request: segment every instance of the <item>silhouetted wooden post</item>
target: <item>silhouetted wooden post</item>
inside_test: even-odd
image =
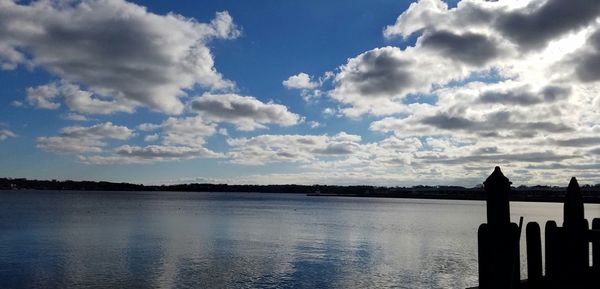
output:
[[[510,188],[511,182],[504,176],[499,167],[496,167],[492,173],[486,180],[484,183],[484,187],[486,195],[487,223],[491,226],[504,226],[510,224],[510,210],[508,196]]]
[[[584,214],[584,204],[579,185],[575,177],[572,177],[568,186],[563,209],[564,220],[563,221],[563,227],[579,228],[585,219]]]
[[[559,255],[562,250],[557,246],[557,233],[558,229],[555,221],[547,221],[545,225],[545,266],[546,284],[553,284],[558,277],[558,273],[560,264],[560,259]]]
[[[518,226],[510,221],[510,213],[508,196],[510,189],[511,182],[502,173],[499,167],[496,167],[493,173],[488,177],[484,183],[484,187],[486,194],[487,220],[487,224],[481,225],[478,232],[479,242],[479,270],[480,288],[506,289],[511,288],[515,288],[519,281],[520,277],[520,264],[518,252],[519,244],[518,240],[519,230]]]
[[[542,269],[542,259],[541,236],[540,227],[537,222],[531,222],[527,224],[526,231],[527,262],[528,282],[527,280],[528,288],[537,289],[542,288],[542,278],[543,274]]]
[[[484,223],[479,226],[478,233],[478,259],[479,281],[479,288],[491,288],[490,281],[491,272],[490,259],[490,241],[488,236],[490,235],[489,231],[488,224]]]
[[[600,240],[593,240],[592,243],[592,273],[596,276],[600,276]],[[594,218],[592,222],[592,230],[600,230],[600,218]]]
[[[589,249],[586,238],[587,225],[584,216],[584,207],[583,200],[577,180],[573,177],[568,186],[564,204],[564,224],[563,222],[564,234],[561,236],[564,243],[562,243],[565,262],[561,264],[563,267],[561,271],[565,274],[564,279],[568,281],[569,285],[580,285],[584,283],[585,273],[589,264]]]

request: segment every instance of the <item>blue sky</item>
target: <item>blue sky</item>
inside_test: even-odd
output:
[[[104,180],[143,183],[204,182],[250,183],[309,183],[403,185],[426,184],[477,185],[497,163],[505,167],[515,183],[560,183],[572,174],[589,183],[600,182],[597,162],[600,149],[597,83],[600,73],[588,64],[597,59],[599,6],[593,1],[500,1],[492,3],[477,0],[444,2],[439,0],[403,1],[397,0],[355,1],[24,1],[0,0],[0,55],[0,176],[48,179]],[[572,6],[573,14],[553,15],[562,4]]]

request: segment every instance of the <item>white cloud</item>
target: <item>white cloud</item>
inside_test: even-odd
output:
[[[301,72],[303,73],[299,73],[296,75],[290,76],[288,79],[283,81],[282,84],[288,89],[314,89],[320,86],[319,82],[312,81],[310,76],[308,74]]]
[[[102,155],[80,156],[80,161],[87,164],[104,165],[127,164],[146,164],[165,161],[170,161],[189,160],[197,158],[218,158],[223,156],[206,148],[200,147],[174,146],[152,145],[142,147],[136,146],[125,145],[116,148],[113,155]]]
[[[24,105],[24,103],[20,101],[14,100],[10,102],[11,106],[16,107],[23,107]]]
[[[160,138],[158,134],[150,134],[152,135],[147,135],[144,137],[144,141],[149,142],[153,142],[159,140],[159,138]]]
[[[69,113],[61,115],[61,119],[62,118],[66,120],[79,121],[89,121],[89,120],[86,116],[75,113]]]
[[[276,124],[282,126],[289,126],[294,125],[300,122],[300,117],[296,114],[289,111],[284,105],[276,104],[272,102],[265,103],[253,97],[234,94],[205,94],[201,96],[194,98],[191,103],[192,109],[198,112],[203,119],[215,122],[225,122],[234,124],[238,130],[249,131],[261,128],[265,128],[267,124]]]
[[[115,125],[110,122],[106,122],[87,127],[77,126],[73,126],[62,128],[59,136],[47,137],[39,137],[37,147],[45,151],[56,153],[100,153],[106,145],[104,139],[127,140],[134,135],[134,131],[124,126]]]
[[[310,127],[314,129],[315,128],[317,128],[323,126],[322,124],[316,121],[309,121],[308,124]]]
[[[38,108],[47,109],[57,109],[60,107],[60,103],[55,102],[52,100],[56,99],[59,94],[58,89],[55,84],[49,84],[36,87],[27,88],[27,99],[26,99],[29,104]]]
[[[83,153],[100,153],[107,144],[95,138],[80,138],[60,136],[54,136],[52,137],[39,137],[37,140],[38,144],[37,145],[38,148],[48,152],[61,154],[76,153],[74,154]]]
[[[150,124],[146,123],[139,126],[138,129],[144,131],[151,131],[161,129],[162,143],[166,145],[183,145],[193,147],[197,147],[203,145],[205,142],[205,138],[214,134],[216,130],[216,124],[206,123],[201,117],[194,117],[177,118],[170,117],[161,124]]]
[[[108,98],[101,103],[95,103],[94,110],[107,111],[106,107],[97,107],[125,102],[146,106],[159,111],[174,114],[181,113],[184,107],[180,99],[186,95],[188,90],[198,85],[208,89],[229,89],[234,85],[215,70],[213,57],[207,43],[212,39],[233,39],[241,34],[228,12],[219,12],[210,23],[203,23],[175,14],[160,15],[148,12],[144,7],[121,0],[103,1],[36,1],[28,4],[7,0],[1,0],[0,5],[0,62],[2,69],[13,69],[19,65],[42,68],[61,79],[66,83],[84,86],[89,95],[77,99],[89,102],[97,95]],[[42,97],[30,96],[31,101],[41,108],[58,108],[58,103],[52,101],[52,91],[32,91],[43,93]]]
[[[0,129],[0,141],[3,141],[9,138],[13,138],[17,136],[15,133],[7,129]]]
[[[233,162],[245,164],[253,164],[255,165],[276,162],[294,162],[307,163],[318,159],[318,155],[330,155],[330,156],[351,154],[358,146],[361,137],[357,135],[350,135],[343,132],[333,136],[321,135],[262,135],[250,138],[243,138],[229,139],[228,144],[234,148],[228,153]]]

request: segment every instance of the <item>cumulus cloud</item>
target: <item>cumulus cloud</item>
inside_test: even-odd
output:
[[[388,137],[428,140],[408,154],[403,153],[396,163],[408,166],[420,176],[448,175],[453,177],[477,173],[496,162],[510,162],[519,173],[520,180],[531,182],[541,178],[527,169],[527,162],[540,162],[540,166],[576,168],[575,163],[593,163],[598,160],[595,149],[599,110],[600,50],[599,32],[600,3],[589,0],[565,1],[556,0],[496,1],[462,0],[453,9],[441,0],[421,0],[411,4],[391,25],[384,28],[383,37],[398,38],[404,43],[403,48],[390,46],[370,49],[350,58],[335,71],[331,89],[322,93],[337,103],[337,109],[325,109],[324,115],[341,114],[352,119],[368,115],[379,117],[370,123],[370,130]],[[371,169],[378,170],[383,167],[382,154],[365,163]],[[381,149],[383,141],[358,145]],[[550,175],[558,176],[563,173],[556,171]]]
[[[27,97],[26,99],[29,104],[38,108],[47,109],[56,109],[60,107],[60,103],[55,102],[54,99],[56,99],[59,93],[59,91],[55,84],[50,84],[48,85],[42,85],[37,87],[33,87],[27,88]]]
[[[124,99],[117,99],[113,100],[108,97],[103,98],[88,91],[82,90],[79,86],[62,82],[64,83],[52,83],[35,87],[31,87],[27,89],[27,100],[29,104],[37,108],[46,109],[57,109],[62,105],[58,101],[61,97],[65,104],[73,111],[86,114],[111,114],[117,112],[124,112],[133,113],[136,106],[134,102]]]
[[[63,128],[59,136],[45,137],[39,137],[37,147],[45,151],[56,153],[100,153],[107,144],[103,141],[107,139],[122,140],[126,140],[130,138],[134,135],[134,131],[124,126],[115,125],[110,122],[106,122],[87,127],[79,126],[71,126]]]
[[[330,171],[334,170],[344,172],[378,170],[398,170],[398,166],[405,166],[411,163],[412,154],[423,147],[421,142],[416,138],[399,138],[392,136],[378,142],[364,143],[361,136],[343,132],[333,135],[264,135],[248,138],[239,138],[229,139],[228,143],[233,149],[227,154],[232,162],[249,165],[261,165],[269,163],[295,163],[307,168],[320,171]]]
[[[198,157],[215,157],[219,155],[205,148],[199,147],[194,148],[181,146],[159,146],[153,145],[144,147],[124,145],[116,149],[116,154],[118,155],[137,158],[148,159],[164,158],[171,159],[189,158]]]
[[[152,135],[147,135],[144,137],[144,141],[148,142],[152,142],[156,141],[160,139],[160,136],[157,134],[150,134]]]
[[[161,130],[162,139],[162,143],[166,145],[183,145],[193,147],[201,146],[205,143],[205,139],[216,132],[216,124],[208,123],[200,117],[193,117],[177,118],[171,117],[159,124],[151,124],[147,123],[139,125],[138,130],[147,131]]]
[[[205,142],[204,138],[215,133],[215,126],[207,124],[197,117],[180,118],[170,118],[160,124],[142,124],[137,128],[142,131],[160,130],[160,134],[156,133],[144,136],[144,140],[148,142],[161,141],[160,145],[139,146],[126,144],[115,147],[109,144],[106,140],[126,141],[135,136],[134,130],[108,122],[86,127],[82,126],[71,126],[63,128],[58,136],[44,137],[38,137],[38,148],[50,152],[62,154],[76,154],[82,163],[101,165],[128,164],[146,164],[165,161],[187,160],[197,158],[213,158],[224,157],[221,153],[215,152],[202,146]]]
[[[187,90],[200,86],[211,90],[232,88],[234,84],[215,70],[213,57],[207,43],[213,39],[232,39],[240,36],[240,31],[227,11],[217,13],[211,23],[203,23],[175,14],[158,15],[147,11],[144,7],[121,0],[107,1],[88,0],[78,1],[37,1],[29,3],[22,3],[9,0],[1,0],[0,5],[0,64],[3,69],[13,69],[20,65],[42,68],[61,79],[65,83],[84,86],[86,91],[83,95],[74,96],[70,105],[81,108],[81,112],[88,112],[83,107],[91,106],[91,113],[107,112],[109,106],[124,102],[146,106],[159,111],[174,114],[181,113],[184,107],[180,99],[187,95]],[[60,105],[54,100],[57,94],[51,87],[33,89],[27,99],[39,107],[54,109]],[[101,96],[108,98],[100,103]],[[116,111],[132,111],[128,108]]]
[[[245,164],[264,164],[274,162],[310,162],[316,160],[319,155],[344,155],[351,154],[359,145],[361,137],[357,135],[350,135],[343,132],[333,136],[321,135],[262,135],[250,138],[245,138],[229,139],[228,144],[234,148],[229,155],[233,162]]]
[[[546,103],[550,103],[558,100],[567,98],[570,93],[570,89],[565,87],[553,86],[546,86],[541,90],[534,93],[528,90],[527,87],[521,87],[514,90],[496,91],[487,91],[481,94],[478,100],[483,103],[495,103],[519,105],[527,106],[532,105]]]
[[[234,124],[238,130],[247,131],[251,131],[260,128],[265,128],[267,124],[276,124],[282,126],[290,126],[299,123],[301,118],[296,114],[289,111],[284,105],[276,104],[272,102],[265,103],[253,97],[234,94],[206,94],[195,98],[191,102],[192,109],[196,111],[206,120],[217,122],[226,122]]]
[[[483,65],[494,58],[498,57],[499,53],[498,44],[495,43],[486,36],[482,34],[472,33],[456,34],[450,31],[442,30],[425,34],[421,40],[421,44],[424,49],[431,49],[436,51],[448,58],[453,58],[472,65]]]
[[[531,1],[527,6],[517,9],[512,9],[498,15],[495,21],[495,26],[504,36],[525,49],[533,49],[542,47],[552,40],[562,35],[575,30],[581,29],[594,22],[600,15],[600,2],[591,0],[576,0],[572,1],[552,0],[547,0],[543,2],[539,1]]]
[[[600,30],[598,30],[591,34],[586,41],[586,45],[575,51],[567,61],[572,63],[574,67],[574,75],[580,80],[584,82],[594,82],[600,80],[600,70],[598,67],[600,64]]]
[[[460,1],[456,8],[449,8],[447,4],[439,0],[421,0],[413,4],[397,18],[396,23],[385,28],[384,35],[389,38],[398,37],[405,39],[416,34],[416,42],[403,49],[396,47],[375,48],[350,59],[341,66],[335,77],[334,88],[327,94],[347,107],[341,109],[346,116],[355,117],[363,114],[384,115],[408,112],[405,101],[409,95],[435,93],[438,88],[457,82],[469,82],[471,78],[487,71],[495,71],[500,79],[514,79],[526,84],[531,83],[554,86],[550,81],[570,82],[563,74],[564,67],[551,67],[557,64],[571,52],[585,56],[571,61],[577,63],[576,74],[584,81],[595,80],[595,37],[591,37],[585,54],[575,49],[583,42],[579,40],[595,26],[594,22],[600,15],[600,4],[590,0],[566,1],[553,0],[543,1],[500,1],[492,2],[472,0]],[[528,96],[522,99],[514,98],[509,101],[539,101]]]
[[[124,145],[119,147],[115,148],[114,153],[110,155],[97,155],[79,156],[80,161],[87,164],[102,165],[140,164],[147,164],[166,161],[172,161],[189,160],[197,158],[219,158],[223,155],[202,147],[172,146],[159,145],[139,146]]]
[[[304,73],[299,73],[296,75],[290,76],[288,79],[283,81],[282,83],[286,88],[291,89],[314,89],[320,86],[318,82],[311,80],[311,78],[308,74]]]

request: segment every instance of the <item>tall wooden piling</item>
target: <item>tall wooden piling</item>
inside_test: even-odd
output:
[[[584,207],[583,200],[577,180],[573,177],[570,182],[568,187],[564,203],[564,221],[563,226],[564,230],[564,234],[560,236],[562,251],[564,251],[564,261],[562,265],[563,280],[571,280],[571,284],[579,286],[581,282],[585,279],[585,275],[586,269],[589,265],[589,249],[585,234],[588,228],[584,216]]]
[[[519,227],[515,224],[510,222],[510,212],[508,196],[511,182],[502,173],[499,167],[496,167],[492,174],[488,177],[484,183],[484,187],[487,197],[487,224],[480,226],[478,234],[479,240],[479,264],[480,288],[501,289],[514,288],[519,281],[520,277],[519,238]]]
[[[484,183],[484,187],[486,195],[487,223],[491,226],[504,226],[510,224],[510,209],[508,197],[510,189],[511,182],[504,176],[499,167],[496,167],[492,173],[486,180]]]

